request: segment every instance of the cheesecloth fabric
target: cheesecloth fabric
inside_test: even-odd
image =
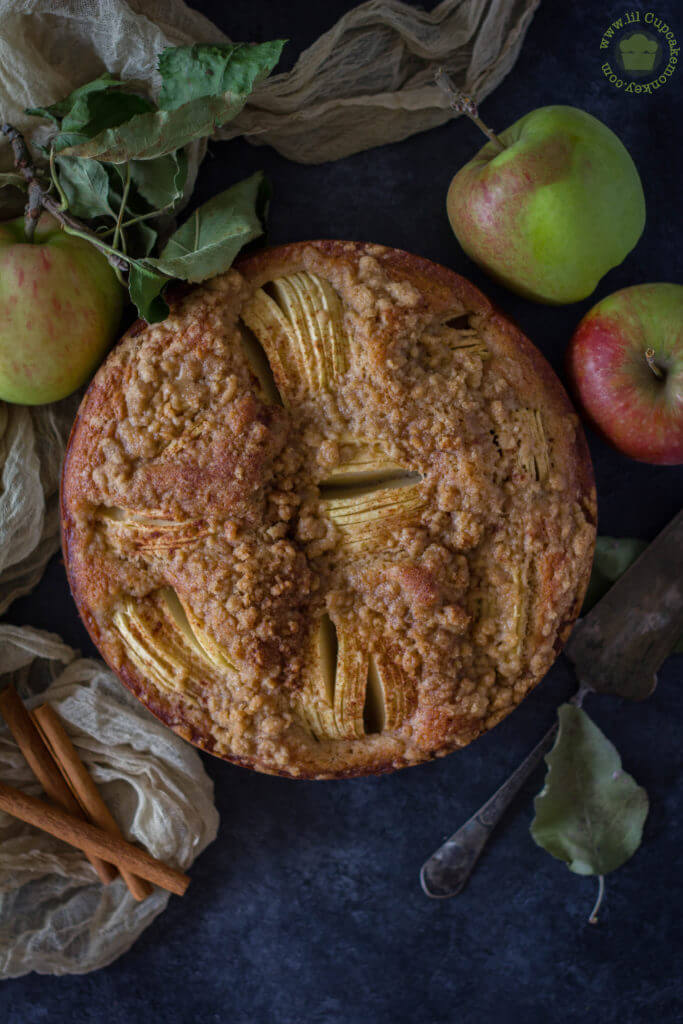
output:
[[[47,701],[54,706],[126,838],[141,843],[152,855],[185,870],[217,835],[219,818],[213,802],[213,786],[195,750],[160,723],[133,698],[101,662],[81,658],[55,635],[33,629],[0,624],[0,689],[12,681],[29,708]],[[105,966],[125,952],[168,903],[170,894],[157,888],[145,901],[136,902],[120,878],[105,887],[81,852],[40,831],[0,812],[0,978],[13,978],[32,971],[53,974],[84,973]],[[0,780],[43,799],[41,788],[4,724],[0,722]],[[191,885],[184,900],[193,898]]]
[[[504,78],[516,60],[527,29],[540,0],[443,0],[430,11],[396,0],[370,0],[350,10],[299,57],[292,71],[273,75],[257,88],[241,114],[217,133],[221,139],[244,134],[254,143],[270,145],[292,160],[311,164],[336,159],[371,147],[399,140],[444,122],[454,115],[432,80],[437,67],[442,66],[480,103]],[[202,15],[179,0],[0,0],[0,105],[4,118],[34,136],[37,122],[22,114],[25,107],[53,102],[105,70],[157,89],[156,56],[167,45],[228,42],[228,37]],[[4,168],[11,166],[7,148],[3,146]]]
[[[59,545],[59,518],[58,495],[59,472],[65,445],[77,406],[77,397],[47,406],[29,408],[0,402],[0,614],[4,613],[14,599],[30,591],[38,582],[48,561]]]

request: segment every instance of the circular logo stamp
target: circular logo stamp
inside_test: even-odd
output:
[[[603,59],[602,72],[611,85],[626,92],[638,94],[644,93],[651,94],[666,84],[676,70],[679,56],[679,44],[674,31],[666,22],[652,11],[628,10],[609,25],[601,39],[600,48]]]

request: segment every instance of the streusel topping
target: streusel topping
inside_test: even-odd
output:
[[[537,351],[464,280],[423,260],[377,246],[348,243],[307,243],[264,252],[179,299],[162,325],[136,325],[108,358],[85,397],[67,456],[63,494],[65,550],[72,588],[92,635],[110,664],[151,709],[189,739],[221,756],[265,770],[297,776],[349,775],[398,767],[461,747],[504,717],[545,673],[578,611],[590,568],[595,534],[595,498],[588,456],[577,419],[556,379]]]

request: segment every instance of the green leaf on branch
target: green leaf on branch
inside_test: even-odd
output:
[[[544,786],[535,801],[535,818],[531,826],[531,834],[536,843],[556,858],[565,861],[571,871],[584,875],[605,875],[624,864],[639,847],[649,804],[647,794],[623,768],[619,754],[614,746],[583,710],[568,703],[559,708],[559,730],[556,742],[546,758],[548,769]]]
[[[129,265],[129,293],[141,316],[151,323],[163,320],[170,310],[162,295],[165,286],[173,277],[196,283],[227,270],[242,247],[262,234],[270,190],[261,173],[239,183],[202,206],[170,238],[156,259],[151,254],[171,227],[173,214],[186,197],[188,162],[185,145],[213,134],[214,129],[239,113],[254,87],[274,69],[285,41],[277,40],[260,44],[199,45],[165,49],[159,57],[161,88],[158,106],[106,73],[50,106],[32,108],[26,113],[50,119],[57,127],[48,155],[54,186],[70,216],[93,222],[92,231],[110,253],[119,257],[118,267]],[[13,184],[17,176],[7,176],[0,184]]]
[[[104,130],[118,126],[134,116],[154,110],[154,103],[138,94],[124,91],[119,87],[104,91],[86,94],[76,103],[62,121],[61,132],[78,132],[90,139]]]
[[[177,109],[189,101],[209,96],[221,96],[227,93],[248,96],[257,84],[270,74],[280,58],[286,40],[275,40],[259,44],[232,44],[225,46],[198,44],[191,46],[166,48],[161,54],[158,61],[158,69],[163,81],[159,97],[159,107],[168,110]]]
[[[215,57],[211,66],[216,69],[210,74],[206,73],[205,47],[179,48],[187,52],[175,67],[175,59],[171,55],[159,63],[165,89],[162,95],[163,104],[172,103],[176,105],[132,117],[124,123],[101,132],[94,137],[67,150],[69,155],[92,158],[114,163],[155,159],[182,148],[194,139],[210,136],[214,131],[241,111],[255,83],[268,75],[279,57],[284,41],[276,41],[250,46],[242,44],[237,48],[248,50],[249,54],[234,55],[235,46],[209,47],[211,51],[225,50],[233,59],[225,61],[223,73],[219,73]],[[234,82],[219,94],[213,90],[227,83]],[[179,81],[183,76],[189,80],[183,86]],[[203,74],[203,89],[198,85]],[[172,65],[164,71],[163,63]],[[230,63],[234,61],[234,70],[230,71]]]
[[[137,93],[125,91],[125,83],[104,74],[98,79],[75,91],[59,103],[47,108],[30,108],[26,113],[49,118],[60,128],[51,141],[51,145],[56,153],[84,144],[105,131],[118,127],[135,116],[156,110],[154,103]]]
[[[55,161],[58,171],[59,182],[67,201],[69,210],[77,217],[91,219],[100,216],[107,216],[115,219],[116,215],[110,203],[110,179],[104,167],[96,161],[88,161],[62,156],[58,156]]]
[[[606,536],[599,536],[596,541],[595,553],[592,571],[581,614],[585,615],[608,591],[612,585],[644,551],[648,545],[646,541],[632,538],[617,538]],[[673,650],[678,653],[683,653],[683,635]]]
[[[131,178],[138,192],[153,209],[159,210],[172,209],[182,197],[187,177],[187,159],[184,151],[180,150],[153,160],[135,160],[130,162]]]
[[[174,111],[158,111],[137,116],[118,127],[105,131],[88,141],[82,142],[66,150],[67,154],[116,163],[123,163],[133,160],[151,160],[168,154],[186,145],[194,139],[211,135],[215,129],[236,115],[243,107],[246,97],[238,97],[228,96],[193,101]]]
[[[154,247],[159,233],[151,226],[148,221],[140,221],[126,229],[126,236],[131,246],[131,250],[137,254],[143,256],[148,256],[152,251]]]
[[[136,305],[139,315],[150,324],[160,322],[168,316],[169,308],[161,293],[163,289],[169,280],[168,276],[146,265],[147,261],[136,261],[131,264],[128,283],[131,300]]]
[[[84,97],[113,88],[119,88],[124,84],[119,80],[106,73],[80,87],[75,90],[66,97],[53,105],[45,107],[26,108],[25,114],[46,118],[59,125],[63,119],[69,115],[73,108],[77,106]]]
[[[263,233],[263,227],[260,215],[267,202],[269,188],[261,171],[214,197],[198,209],[170,238],[158,259],[145,261],[172,277],[177,277],[189,282],[199,282],[227,270],[242,247]]]

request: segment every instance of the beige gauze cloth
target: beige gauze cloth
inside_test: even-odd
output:
[[[82,659],[55,635],[28,628],[0,624],[0,689],[12,681],[29,708],[47,701],[57,710],[78,751],[126,838],[140,843],[149,853],[183,870],[216,838],[219,819],[213,800],[213,786],[196,751],[157,720],[121,686],[114,674],[98,661]],[[120,877],[105,887],[82,853],[49,835],[0,812],[0,978],[12,978],[34,971],[52,974],[80,974],[105,966],[125,952],[168,903],[171,894],[157,888],[142,902],[135,901]],[[0,720],[0,780],[42,799],[44,794],[6,727]],[[185,900],[193,898],[191,885]]]
[[[459,85],[480,101],[498,85],[514,63],[539,0],[443,0],[430,13],[397,0],[371,0],[352,9],[300,56],[291,72],[273,75],[259,86],[240,115],[217,133],[224,140],[243,133],[253,143],[271,145],[288,158],[307,164],[332,160],[381,144],[397,141],[446,121],[454,115],[434,82],[434,71],[442,65]],[[155,94],[159,86],[156,58],[165,46],[229,41],[209,20],[179,0],[0,0],[0,117],[22,130],[33,144],[44,143],[52,130],[46,122],[24,115],[25,107],[53,103],[106,70]],[[67,403],[29,410],[0,403],[0,615],[14,598],[32,589],[58,545],[57,483],[73,407]],[[191,145],[186,199],[190,194],[207,144]],[[0,188],[0,218],[17,214],[17,191]],[[12,168],[10,148],[5,140],[0,141],[0,172]]]
[[[352,9],[300,56],[291,72],[273,75],[256,88],[242,113],[218,132],[218,139],[244,134],[254,143],[271,145],[288,158],[305,164],[334,160],[377,145],[394,142],[448,121],[453,115],[446,99],[434,83],[435,70],[441,66],[480,103],[503,79],[516,60],[527,29],[540,0],[443,0],[430,11],[396,0],[370,0]],[[228,37],[202,15],[179,0],[0,0],[0,109],[5,119],[33,135],[36,122],[22,114],[25,107],[54,102],[105,70],[127,79],[157,90],[156,57],[165,46],[229,42]],[[3,170],[11,166],[5,146]]]

